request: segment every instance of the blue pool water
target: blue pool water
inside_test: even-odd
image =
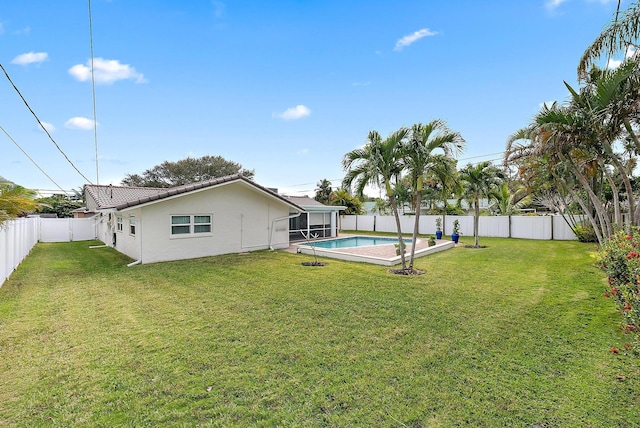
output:
[[[355,237],[341,238],[330,240],[314,242],[315,247],[320,248],[333,249],[368,246],[375,245],[394,244],[398,242],[398,240],[394,238],[374,237],[366,237],[359,236]],[[411,243],[411,239],[404,239],[403,241],[409,244]]]

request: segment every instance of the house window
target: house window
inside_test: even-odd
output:
[[[211,233],[212,229],[211,215],[171,215],[171,235],[177,236],[180,235],[189,235],[206,234]]]
[[[135,235],[136,233],[136,221],[135,216],[130,216],[129,219],[129,232],[131,235]]]
[[[123,220],[122,216],[116,216],[116,229],[118,232],[122,232],[123,230]]]

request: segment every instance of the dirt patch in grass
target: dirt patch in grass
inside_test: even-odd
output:
[[[304,266],[324,266],[327,264],[323,262],[302,262],[301,265]]]
[[[422,275],[426,272],[425,271],[416,269],[405,269],[399,268],[401,269],[389,269],[388,272],[393,274],[411,276],[415,276]]]

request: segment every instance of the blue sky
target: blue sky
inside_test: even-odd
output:
[[[442,118],[468,142],[460,164],[500,158],[509,135],[527,124],[543,102],[562,101],[568,96],[563,81],[576,85],[576,67],[581,54],[613,17],[617,0],[454,0],[450,1],[300,0],[245,1],[235,0],[91,0],[92,12],[99,168],[96,174],[92,92],[89,75],[90,44],[87,0],[0,0],[0,63],[72,163],[93,183],[117,185],[126,173],[139,173],[164,161],[176,161],[190,156],[219,155],[255,170],[257,183],[291,194],[311,193],[320,179],[331,179],[336,187],[344,174],[340,164],[343,154],[365,143],[369,130],[376,130],[385,136],[403,126]],[[46,136],[4,75],[0,72],[0,125],[57,184],[67,190],[87,183]],[[26,187],[38,189],[58,188],[0,131],[0,175]]]

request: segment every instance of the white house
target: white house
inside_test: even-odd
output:
[[[84,192],[88,211],[96,212],[99,239],[135,260],[134,264],[193,258],[266,249],[281,249],[289,246],[289,219],[301,216],[305,211],[300,205],[238,174],[172,188],[146,188],[103,185],[85,185]]]

